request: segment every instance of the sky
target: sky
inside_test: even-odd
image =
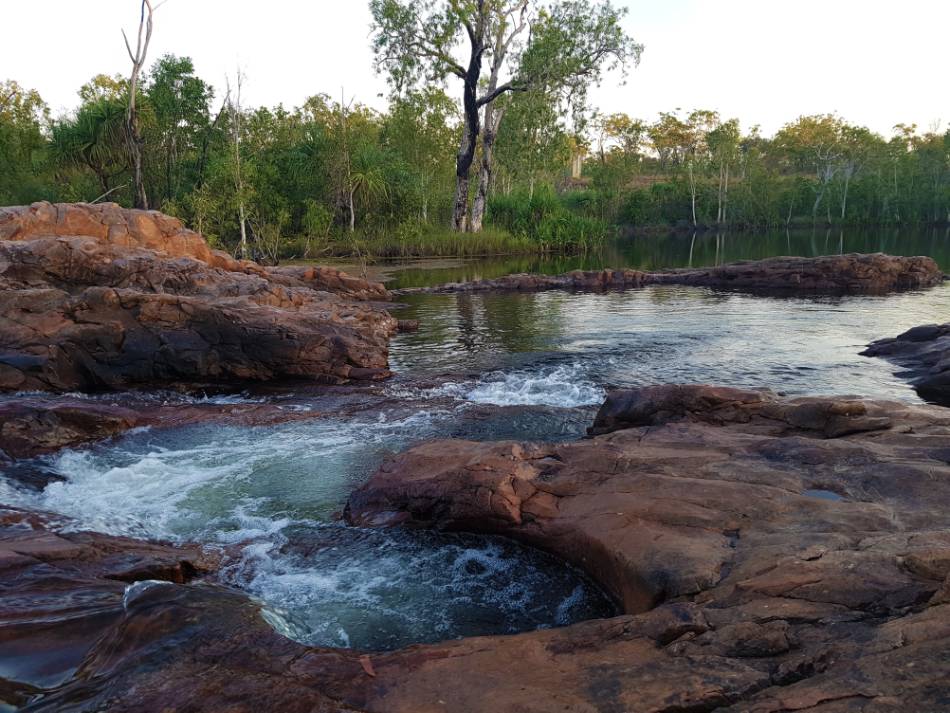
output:
[[[950,0],[614,0],[629,9],[625,27],[645,48],[640,65],[630,70],[625,82],[619,74],[609,75],[591,97],[602,110],[652,120],[663,110],[717,109],[724,117],[738,117],[745,128],[758,124],[766,136],[801,114],[833,112],[888,136],[895,123],[916,123],[923,129],[950,127],[950,45],[945,36],[950,23]],[[243,105],[298,105],[307,97],[321,92],[385,108],[386,84],[373,70],[368,0],[168,0],[155,12],[155,30],[147,64],[166,52],[193,58],[199,76],[219,88],[240,68],[245,75]],[[0,18],[8,29],[0,46],[0,79],[13,79],[40,92],[56,116],[76,107],[78,87],[97,73],[127,73],[130,65],[119,30],[134,34],[138,20],[138,0],[0,0]]]

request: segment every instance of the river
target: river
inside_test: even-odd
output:
[[[391,346],[392,381],[372,386],[325,389],[310,387],[263,388],[228,396],[143,395],[158,400],[212,399],[237,403],[271,401],[286,409],[312,411],[315,418],[266,427],[200,426],[135,431],[105,444],[60,453],[35,463],[60,478],[37,492],[11,478],[0,479],[0,500],[75,517],[75,527],[129,535],[208,543],[226,552],[225,579],[261,600],[267,619],[284,634],[304,643],[375,650],[462,636],[522,631],[611,614],[615,608],[585,575],[544,554],[498,538],[397,530],[377,531],[345,527],[336,518],[347,497],[389,454],[430,438],[570,440],[581,437],[609,388],[675,382],[771,388],[786,394],[848,394],[920,402],[887,362],[858,356],[866,343],[922,323],[950,320],[950,285],[884,297],[768,297],[665,285],[608,294],[569,293],[412,295],[398,316],[421,321],[420,331],[398,335]],[[760,256],[739,245],[759,245],[750,239],[707,235],[627,240],[602,253],[558,261],[483,260],[425,268],[417,263],[391,269],[394,286],[404,286],[535,269],[546,271],[602,266],[671,267],[682,263],[682,250],[691,250],[693,264]],[[893,245],[882,235],[873,246],[841,238],[847,248],[933,254],[948,268],[948,241],[923,235],[913,246]],[[123,395],[100,397],[121,403]]]

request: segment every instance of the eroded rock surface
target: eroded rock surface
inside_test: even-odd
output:
[[[899,374],[908,379],[923,399],[946,406],[950,406],[950,323],[940,325],[934,324],[915,327],[894,338],[887,338],[874,342],[862,354],[866,356],[884,358],[896,364],[905,370]]]
[[[950,413],[938,408],[831,398],[788,400],[765,391],[675,385],[613,394],[597,418],[598,437],[563,445],[448,441],[423,444],[391,460],[350,500],[347,517],[360,525],[406,524],[503,533],[555,552],[584,566],[624,604],[624,616],[513,636],[474,638],[379,653],[311,648],[291,642],[273,631],[249,597],[214,582],[215,556],[201,549],[74,532],[51,516],[6,509],[0,515],[0,702],[34,711],[272,710],[431,713],[437,711],[544,713],[551,711],[677,713],[686,711],[860,713],[946,710],[950,694],[946,664],[950,655]]]
[[[692,285],[726,289],[765,291],[800,291],[816,293],[876,293],[933,286],[943,281],[944,275],[934,260],[928,257],[901,257],[877,253],[835,255],[810,258],[798,257],[777,257],[754,261],[743,261],[710,268],[688,268],[657,272],[634,270],[575,271],[556,276],[521,274],[463,283],[454,283],[428,288],[409,288],[398,290],[393,294],[468,292],[498,290],[521,291],[539,291],[557,289],[593,291],[633,288],[658,284]]]
[[[126,210],[111,204],[100,206],[43,203],[0,211],[0,390],[49,390],[56,391],[117,389],[139,384],[227,384],[299,377],[329,383],[387,377],[388,340],[398,323],[378,302],[389,298],[384,288],[326,268],[265,268],[210,249],[200,235],[185,229],[178,220],[153,212]]]
[[[401,524],[502,533],[555,552],[585,568],[622,602],[629,617],[519,637],[456,644],[449,655],[419,654],[418,668],[384,698],[389,710],[438,696],[455,710],[712,711],[883,711],[894,705],[913,710],[945,710],[950,699],[945,663],[950,659],[950,464],[950,414],[937,408],[833,398],[783,399],[771,393],[695,386],[672,386],[613,393],[598,416],[593,439],[561,445],[443,441],[421,445],[391,460],[348,502],[347,519],[358,525]],[[476,680],[494,695],[479,703]]]

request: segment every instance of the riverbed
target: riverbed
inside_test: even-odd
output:
[[[224,399],[234,403],[271,402],[288,410],[312,412],[315,417],[274,426],[244,427],[205,424],[174,429],[143,429],[92,447],[66,451],[35,463],[57,478],[42,490],[29,489],[10,477],[0,480],[0,501],[57,512],[74,518],[74,527],[135,536],[208,543],[226,554],[225,580],[259,598],[269,621],[281,632],[302,643],[376,650],[470,635],[507,633],[568,624],[613,613],[616,606],[582,573],[545,554],[496,537],[399,530],[377,531],[346,527],[338,519],[347,497],[390,455],[418,442],[438,437],[561,441],[581,438],[609,388],[673,382],[771,388],[786,394],[850,394],[909,402],[921,401],[887,362],[858,356],[865,344],[916,325],[950,319],[950,285],[883,297],[771,297],[667,285],[598,295],[565,292],[405,296],[399,318],[420,320],[420,330],[395,337],[389,357],[397,376],[384,384],[347,388],[292,387],[259,389],[225,396],[149,395],[158,399]],[[393,268],[394,286],[459,278],[445,265],[423,275],[418,266]],[[466,276],[496,277],[497,262],[465,263]],[[710,245],[698,251],[694,243],[691,260],[709,265]],[[121,404],[124,395],[104,397]]]

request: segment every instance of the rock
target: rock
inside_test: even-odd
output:
[[[312,419],[323,416],[322,412],[311,410],[290,410],[273,403],[163,403],[152,401],[141,401],[125,395],[119,404],[66,396],[57,397],[21,396],[7,401],[0,401],[0,454],[16,459],[24,459],[109,438],[134,428],[172,428],[208,421],[229,425],[254,426]]]
[[[397,330],[397,322],[378,302],[389,298],[383,286],[355,279],[335,270],[315,268],[265,268],[212,251],[198,234],[185,230],[179,221],[154,212],[124,210],[110,204],[105,206],[36,204],[30,207],[0,210],[0,302],[0,390],[47,390],[58,391],[119,389],[138,384],[226,385],[245,382],[299,378],[331,383],[387,377],[388,339]]]
[[[685,711],[884,710],[895,701],[912,710],[942,710],[950,695],[941,662],[950,657],[950,611],[946,593],[950,559],[950,413],[934,408],[844,398],[783,399],[770,392],[696,386],[662,386],[611,394],[598,415],[592,439],[560,445],[442,441],[423,444],[387,462],[371,480],[351,496],[345,515],[359,526],[402,525],[499,533],[544,548],[584,568],[623,604],[624,618],[509,638],[457,643],[445,658],[426,648],[426,661],[390,691],[379,710],[401,710],[413,696],[422,711],[437,697],[451,710],[590,710]],[[643,622],[659,616],[669,623],[667,631],[646,630]],[[472,690],[490,685],[492,701],[479,702]],[[377,673],[388,670],[374,658]]]
[[[638,713],[828,711],[945,710],[947,699],[946,662],[950,657],[950,414],[940,409],[846,399],[781,399],[772,393],[705,387],[659,387],[611,397],[612,432],[563,445],[445,441],[423,444],[389,461],[350,501],[346,516],[360,525],[399,521],[418,526],[500,532],[558,553],[588,569],[624,603],[625,615],[517,635],[465,639],[378,653],[312,648],[287,640],[268,625],[254,600],[216,582],[216,559],[198,548],[71,532],[68,523],[39,513],[0,509],[0,702],[34,711],[361,711],[365,713],[634,711]],[[878,418],[880,413],[891,422],[871,430],[826,429],[827,420]],[[840,500],[812,497],[814,487],[835,491]]]
[[[432,288],[409,288],[398,290],[392,294],[469,292],[493,290],[536,291],[558,289],[593,291],[633,288],[657,284],[693,285],[724,289],[760,291],[828,293],[876,293],[933,286],[941,282],[945,276],[934,260],[928,257],[901,257],[878,253],[834,255],[810,258],[800,257],[777,257],[754,261],[743,261],[715,267],[697,269],[689,268],[656,272],[633,270],[576,271],[556,276],[521,274],[464,283],[452,283]]]
[[[903,368],[899,375],[909,380],[923,399],[945,406],[950,406],[950,323],[940,325],[934,324],[915,327],[894,338],[885,338],[871,344],[861,355],[884,358]]]

